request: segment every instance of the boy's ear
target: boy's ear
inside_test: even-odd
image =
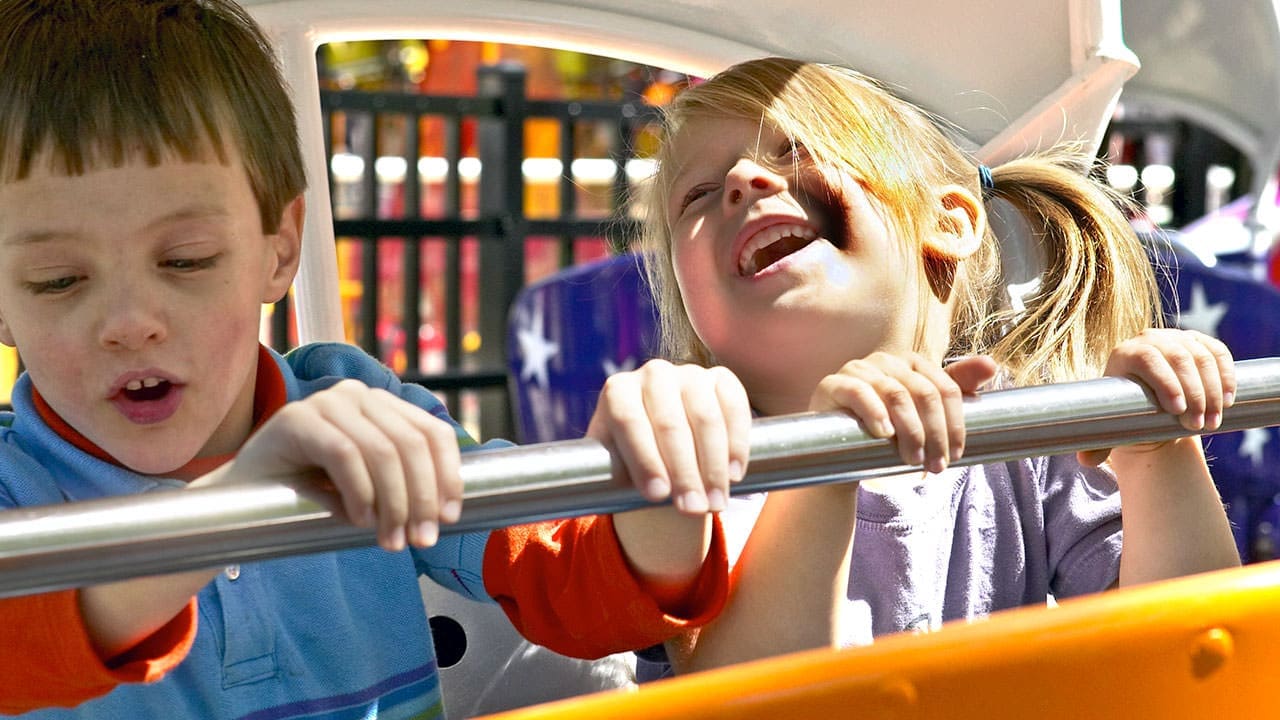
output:
[[[927,233],[924,239],[924,249],[926,253],[940,259],[958,261],[969,257],[979,248],[986,229],[987,221],[985,209],[980,201],[964,187],[957,185],[948,185],[937,191],[936,200],[939,206],[938,226],[933,233]]]
[[[12,335],[2,315],[0,317],[0,343],[10,347],[16,347],[16,344]]]
[[[304,196],[300,194],[284,206],[276,233],[267,237],[271,247],[271,259],[274,263],[267,278],[262,301],[266,303],[273,303],[281,299],[285,295],[292,284],[300,263],[302,233],[305,214],[305,203]]]

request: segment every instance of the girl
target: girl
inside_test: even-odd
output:
[[[897,478],[776,493],[731,503],[725,526],[749,527],[724,613],[674,652],[677,667],[695,669],[815,646],[864,643],[887,632],[933,629],[946,620],[983,616],[996,610],[1239,564],[1230,531],[1197,438],[951,469],[965,448],[961,397],[992,380],[1002,386],[1056,382],[1107,375],[1140,378],[1189,430],[1216,428],[1235,391],[1231,357],[1223,344],[1199,333],[1156,329],[1158,296],[1147,256],[1108,192],[1085,177],[1086,161],[1067,152],[1018,160],[990,169],[979,166],[923,112],[852,70],[773,57],[740,64],[681,94],[669,109],[647,219],[648,270],[658,299],[666,358],[705,366],[724,365],[742,381],[754,411],[763,415],[843,408],[875,436],[894,440],[904,462],[923,469]],[[996,198],[1034,223],[1032,244],[1043,266],[1038,289],[1021,299],[1006,295],[1000,245],[987,220]],[[646,385],[641,377],[613,382],[615,388]]]

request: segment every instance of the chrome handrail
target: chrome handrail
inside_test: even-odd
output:
[[[299,554],[373,545],[373,531],[348,524],[336,495],[303,478],[289,484],[247,481],[225,485],[0,511],[0,598],[127,578]],[[965,402],[966,453],[958,465],[978,464],[1127,443],[1163,440],[1193,435],[1157,406],[1148,389],[1130,379],[1102,379],[989,392]],[[464,507],[459,523],[442,528],[445,533],[482,530],[545,519],[634,509],[648,504],[636,491],[612,480],[610,454],[595,440],[574,440],[473,452],[463,455]],[[751,458],[747,476],[732,488],[734,495],[821,483],[840,482],[897,474],[912,468],[901,463],[890,441],[870,438],[851,417],[841,413],[804,413],[756,420],[750,432]],[[1280,357],[1237,362],[1238,391],[1217,432],[1280,424]]]

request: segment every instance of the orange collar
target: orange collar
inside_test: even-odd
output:
[[[287,401],[287,394],[283,376],[270,352],[260,344],[254,392],[253,431],[259,427]],[[117,465],[121,464],[108,453],[77,431],[51,408],[33,385],[32,394],[35,407],[42,420],[61,437],[79,449],[99,459]],[[183,466],[164,475],[187,481],[194,479],[218,467],[231,459],[233,452],[224,455],[194,458]]]

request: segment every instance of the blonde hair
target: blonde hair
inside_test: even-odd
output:
[[[805,146],[817,166],[831,168],[861,181],[904,242],[903,252],[913,259],[921,279],[938,273],[937,258],[928,257],[919,238],[944,221],[933,191],[954,183],[982,197],[977,164],[928,114],[867,77],[849,69],[782,58],[767,58],[744,62],[680,93],[664,111],[663,135],[657,159],[658,169],[647,190],[641,250],[647,255],[645,266],[658,308],[661,354],[676,360],[710,364],[715,360],[691,327],[674,274],[666,199],[680,159],[672,156],[673,141],[687,121],[700,118],[736,118],[766,123]],[[1039,290],[1024,300],[1025,310],[1013,309],[1007,299],[997,238],[988,225],[978,251],[952,268],[953,308],[949,355],[990,354],[1006,368],[1016,385],[1098,376],[1112,347],[1159,322],[1159,298],[1152,270],[1143,247],[1119,207],[1116,195],[1084,174],[1091,160],[1067,150],[1012,161],[992,169],[993,186],[986,193],[1003,198],[1027,218],[1045,262]],[[930,285],[922,281],[920,303],[927,302]],[[917,328],[917,345],[923,343],[924,327]]]
[[[293,105],[267,37],[246,12],[230,0],[5,0],[0,6],[0,182],[13,182],[27,177],[40,153],[51,150],[52,171],[77,176],[98,163],[116,167],[138,157],[153,165],[169,157],[227,162],[231,152],[239,152],[259,207],[264,232],[275,233],[285,205],[306,188]]]

